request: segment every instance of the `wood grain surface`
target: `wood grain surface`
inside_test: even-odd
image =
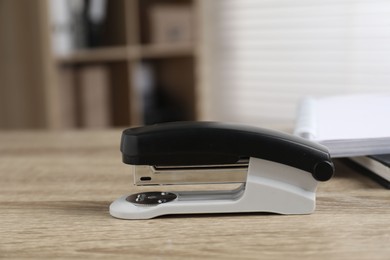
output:
[[[287,216],[269,214],[239,214],[193,215],[162,217],[150,220],[121,220],[112,218],[108,212],[109,204],[119,196],[133,192],[130,168],[122,163],[119,148],[120,130],[103,131],[51,132],[0,132],[0,258],[116,258],[139,259],[345,259],[390,259],[390,192],[365,177],[350,170],[341,163],[336,164],[336,176],[331,181],[319,184],[316,213],[309,215]]]

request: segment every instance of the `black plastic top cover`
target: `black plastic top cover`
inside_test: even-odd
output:
[[[288,165],[311,173],[316,180],[323,181],[329,180],[333,175],[334,167],[327,149],[323,146],[298,137],[276,131],[253,127],[231,124],[212,122],[174,122],[127,129],[123,131],[121,143],[121,151],[123,155],[123,162],[127,164],[140,165],[173,166],[196,165],[211,165],[232,164],[242,159],[252,157],[268,160]]]

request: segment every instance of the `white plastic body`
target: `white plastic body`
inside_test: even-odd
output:
[[[152,206],[147,206],[137,205],[127,201],[127,195],[115,200],[110,206],[110,214],[114,217],[124,219],[148,219],[163,215],[174,214],[226,213],[255,212],[268,212],[282,214],[307,214],[312,213],[315,209],[315,194],[317,186],[317,181],[312,177],[311,173],[289,166],[257,158],[250,158],[248,171],[247,180],[241,191],[236,191],[237,196],[234,196],[230,199],[206,199],[202,197],[198,200],[180,200],[180,195],[176,200],[169,202]]]

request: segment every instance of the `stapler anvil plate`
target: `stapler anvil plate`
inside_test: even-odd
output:
[[[127,219],[147,219],[162,215],[173,214],[222,213],[255,212],[267,212],[283,214],[309,214],[315,210],[315,194],[318,182],[330,180],[335,170],[328,151],[325,147],[291,135],[260,128],[212,122],[180,122],[125,129],[122,134],[121,147],[123,162],[134,166],[134,185],[156,185],[156,191],[149,191],[122,196],[110,205],[110,214],[116,218]],[[238,187],[228,190],[218,190],[174,191],[174,185],[199,184],[221,184],[236,183]],[[167,191],[158,189],[164,186],[171,189]]]

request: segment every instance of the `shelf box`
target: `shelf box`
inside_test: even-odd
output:
[[[61,121],[61,128],[67,129],[74,128],[103,128],[123,126],[127,126],[131,124],[130,105],[132,97],[129,85],[129,67],[128,62],[111,62],[107,63],[88,63],[68,65],[63,65],[58,67],[58,75],[60,86],[60,98],[59,102]]]
[[[155,44],[187,44],[192,43],[194,39],[194,34],[193,11],[191,5],[177,4],[156,4],[151,6],[149,11],[150,29],[150,43]]]

